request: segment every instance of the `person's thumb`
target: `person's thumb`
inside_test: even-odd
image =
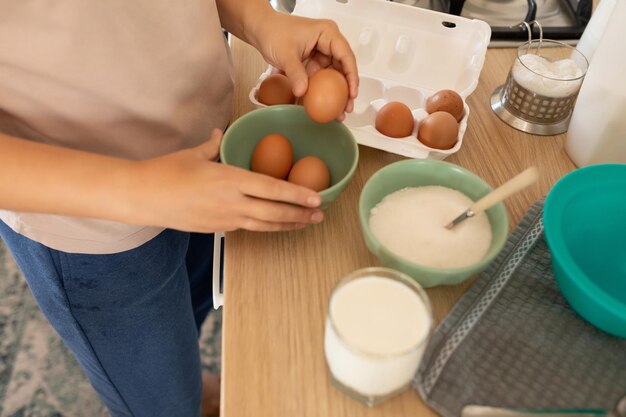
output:
[[[223,135],[221,129],[213,129],[209,140],[202,144],[197,147],[198,151],[202,154],[203,158],[210,160],[216,160],[219,154],[220,146]]]
[[[308,86],[308,78],[306,70],[302,62],[294,56],[294,57],[287,62],[284,67],[284,71],[289,80],[292,87],[292,90],[295,96],[300,97],[304,95],[307,90]]]

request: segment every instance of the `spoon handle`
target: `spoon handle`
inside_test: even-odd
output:
[[[473,204],[470,208],[472,212],[477,213],[485,210],[497,203],[507,198],[517,192],[536,182],[539,176],[538,171],[536,167],[530,167],[525,170],[500,186]]]

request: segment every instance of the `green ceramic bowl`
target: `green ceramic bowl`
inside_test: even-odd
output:
[[[396,255],[383,246],[370,230],[369,223],[370,211],[387,195],[407,187],[434,185],[457,189],[475,201],[492,190],[484,180],[471,172],[454,164],[436,160],[405,160],[388,165],[377,172],[367,181],[360,196],[359,207],[360,222],[366,245],[384,266],[401,271],[412,277],[423,287],[431,287],[439,285],[451,285],[459,283],[486,268],[503,247],[508,235],[508,217],[504,206],[501,202],[486,211],[492,228],[492,240],[490,249],[484,258],[476,264],[467,267],[451,269],[439,269],[416,264]]]
[[[290,105],[277,105],[258,109],[248,113],[235,121],[226,131],[221,144],[220,153],[220,158],[223,163],[240,167],[249,170],[251,157],[255,147],[259,141],[269,134],[274,133],[282,134],[290,140],[293,146],[295,161],[306,156],[316,156],[323,160],[329,168],[332,186],[320,192],[322,199],[322,208],[326,208],[331,202],[335,200],[351,180],[357,167],[359,155],[357,143],[348,128],[341,123],[335,121],[324,124],[319,124],[311,120],[302,106]]]
[[[556,281],[561,291],[574,310],[589,322],[600,329],[626,339],[626,164],[599,164],[576,170],[562,178],[550,191],[545,203],[543,216],[545,237],[552,254],[552,267]]]

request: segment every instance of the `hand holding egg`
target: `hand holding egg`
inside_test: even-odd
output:
[[[254,39],[254,45],[261,53],[266,61],[279,71],[283,71],[289,80],[292,87],[292,91],[296,97],[302,97],[309,91],[309,75],[313,78],[316,74],[326,70],[335,71],[341,76],[346,85],[345,93],[347,97],[341,110],[331,119],[343,119],[343,113],[352,111],[353,101],[357,96],[359,79],[355,56],[348,42],[339,30],[335,22],[325,19],[313,19],[273,12],[257,28]],[[319,120],[327,120],[327,115]]]
[[[302,102],[307,113],[316,123],[327,123],[340,117],[344,113],[350,97],[348,83],[343,74],[336,70],[331,68],[326,68],[318,71],[309,78],[308,89],[302,99]]]

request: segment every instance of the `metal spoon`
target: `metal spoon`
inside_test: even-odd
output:
[[[530,167],[525,170],[486,195],[479,200],[473,203],[466,211],[462,213],[444,227],[451,229],[466,219],[472,217],[478,213],[487,209],[517,192],[536,182],[539,176],[538,171],[536,167]]]
[[[465,406],[462,411],[461,417],[596,417],[600,416],[609,417],[626,417],[626,395],[620,399],[612,410],[608,412],[604,410],[569,410],[565,409],[555,410],[524,410],[501,408],[485,406],[471,405]]]

